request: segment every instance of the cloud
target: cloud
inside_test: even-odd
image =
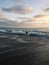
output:
[[[16,27],[16,26],[15,22],[5,19],[0,19],[0,27]]]
[[[34,18],[41,18],[46,16],[44,15],[40,15],[42,14],[38,15],[35,15]]]
[[[28,18],[17,18],[15,20],[13,20],[10,18],[5,16],[3,12],[0,12],[0,27],[9,27],[9,28],[29,28],[30,27],[30,21],[28,20]],[[22,19],[20,20],[20,19]],[[20,22],[21,21],[21,22]],[[29,21],[29,22],[28,21]]]
[[[49,22],[48,21],[44,22],[46,21],[42,22],[44,21],[41,22],[40,20],[39,23],[36,19],[36,21],[34,21],[31,19],[27,20],[29,19],[24,20],[24,19],[20,21],[22,22],[16,22],[20,20],[21,19],[13,21],[6,19],[0,19],[0,27],[7,27],[11,28],[9,27],[14,28],[44,28],[44,27],[48,28],[49,26]]]
[[[6,17],[3,12],[0,11],[0,19],[5,19]]]
[[[31,19],[34,21],[36,21],[36,23],[42,21],[44,21],[45,15],[39,14],[40,15],[36,15]]]
[[[49,21],[49,7],[47,7],[43,9],[42,10],[39,14],[40,15],[35,15],[33,18],[33,20],[37,21],[38,20],[40,21],[38,22],[43,21],[47,21],[45,22]]]
[[[41,14],[45,15],[49,15],[49,7],[46,8],[41,11]]]
[[[43,10],[46,12],[49,12],[49,8],[47,8]]]
[[[31,24],[29,20],[21,20],[21,22],[17,22],[17,19],[16,21],[12,21],[7,19],[0,19],[0,27],[7,27],[11,28],[9,27],[14,28],[30,28],[30,24]],[[18,21],[19,21],[19,20],[18,19]]]
[[[3,11],[14,13],[21,14],[29,14],[33,12],[33,8],[31,7],[19,5],[15,5],[17,6],[14,6],[10,8],[2,8]]]

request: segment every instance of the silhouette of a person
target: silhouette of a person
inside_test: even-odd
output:
[[[28,35],[28,32],[26,30],[26,35]]]

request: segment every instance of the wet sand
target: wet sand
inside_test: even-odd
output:
[[[0,65],[49,65],[49,38],[43,37],[36,37],[22,36],[13,36],[5,35],[7,36],[3,35],[4,36],[0,35]]]

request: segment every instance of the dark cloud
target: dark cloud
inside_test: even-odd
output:
[[[33,17],[37,18],[40,18],[46,16],[44,15],[37,15]]]
[[[28,20],[24,21],[24,20],[19,23],[20,22],[15,21],[11,21],[7,19],[0,19],[0,27],[10,27],[14,28],[12,27],[19,28],[29,28],[30,26],[30,21]]]
[[[13,27],[17,25],[12,21],[5,19],[0,19],[0,27],[12,27],[13,25]]]
[[[49,6],[48,8],[46,8],[42,11],[46,12],[49,12]]]
[[[3,11],[14,13],[21,14],[28,14],[29,12],[29,14],[33,12],[33,8],[31,7],[24,6],[20,5],[15,5],[17,6],[14,6],[10,8],[2,8]]]

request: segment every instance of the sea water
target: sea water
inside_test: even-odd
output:
[[[0,30],[11,30],[22,31],[38,31],[49,32],[49,28],[10,28],[0,27]]]

